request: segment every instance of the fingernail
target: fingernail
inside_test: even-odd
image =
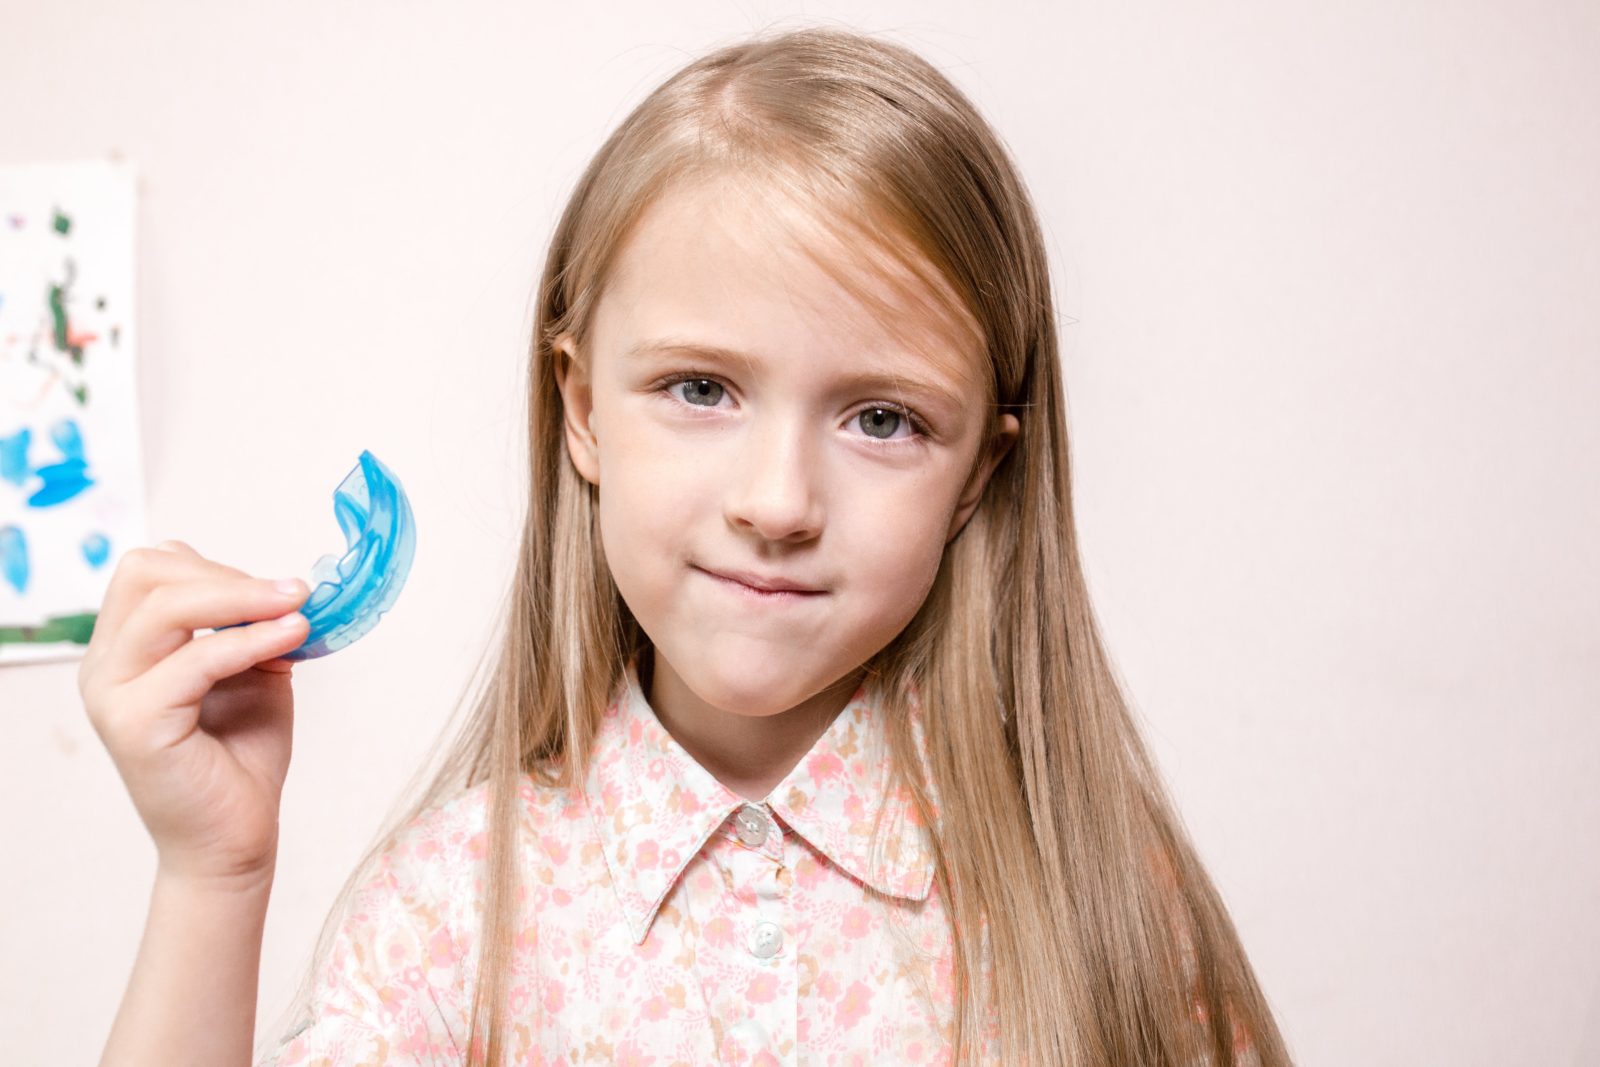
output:
[[[274,588],[278,591],[286,595],[294,596],[299,594],[301,590],[301,583],[296,579],[282,579],[274,582]]]
[[[292,628],[298,625],[302,617],[300,613],[296,612],[292,612],[281,617],[276,620],[277,624],[284,628]]]

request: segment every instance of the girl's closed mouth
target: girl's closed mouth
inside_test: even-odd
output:
[[[735,570],[717,571],[691,564],[697,570],[740,593],[768,601],[800,600],[824,595],[824,590],[813,588],[802,582],[775,576],[768,577]]]

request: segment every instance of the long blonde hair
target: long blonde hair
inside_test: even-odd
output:
[[[896,777],[910,789],[936,839],[938,892],[950,905],[958,1003],[951,1038],[957,1064],[975,1060],[986,1013],[996,1021],[1003,1063],[1091,1065],[1289,1064],[1287,1050],[1224,905],[1198,859],[1139,734],[1089,603],[1074,528],[1065,409],[1046,253],[1030,199],[1003,145],[967,98],[933,66],[906,47],[847,29],[817,27],[758,35],[704,54],[661,83],[611,134],[580,178],[553,236],[540,283],[528,370],[530,495],[515,572],[486,681],[475,670],[471,711],[418,797],[400,805],[343,889],[323,928],[291,1014],[310,988],[349,897],[399,829],[460,790],[488,783],[483,925],[472,1002],[469,1067],[503,1063],[507,967],[513,938],[518,787],[527,778],[558,789],[582,780],[600,712],[645,637],[614,586],[599,544],[597,490],[579,475],[566,453],[551,347],[565,333],[583,345],[608,274],[631,227],[668,190],[704,177],[730,177],[786,192],[820,226],[874,249],[928,284],[972,330],[989,363],[989,419],[1016,412],[1021,436],[994,472],[977,509],[946,550],[933,587],[915,619],[865,666],[880,684]],[[906,715],[908,698],[920,701],[932,781],[921,781]]]

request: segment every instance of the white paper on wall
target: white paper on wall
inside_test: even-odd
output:
[[[81,656],[117,558],[130,547],[145,543],[145,514],[137,406],[134,301],[136,167],[126,160],[0,165],[0,665]]]

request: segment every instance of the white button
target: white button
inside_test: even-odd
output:
[[[768,820],[758,807],[747,806],[736,812],[735,819],[737,836],[741,842],[751,847],[759,847],[766,839],[768,832]]]
[[[752,929],[749,940],[750,951],[756,956],[762,958],[769,958],[777,954],[782,949],[783,935],[781,927],[771,921],[764,921],[759,923]]]

